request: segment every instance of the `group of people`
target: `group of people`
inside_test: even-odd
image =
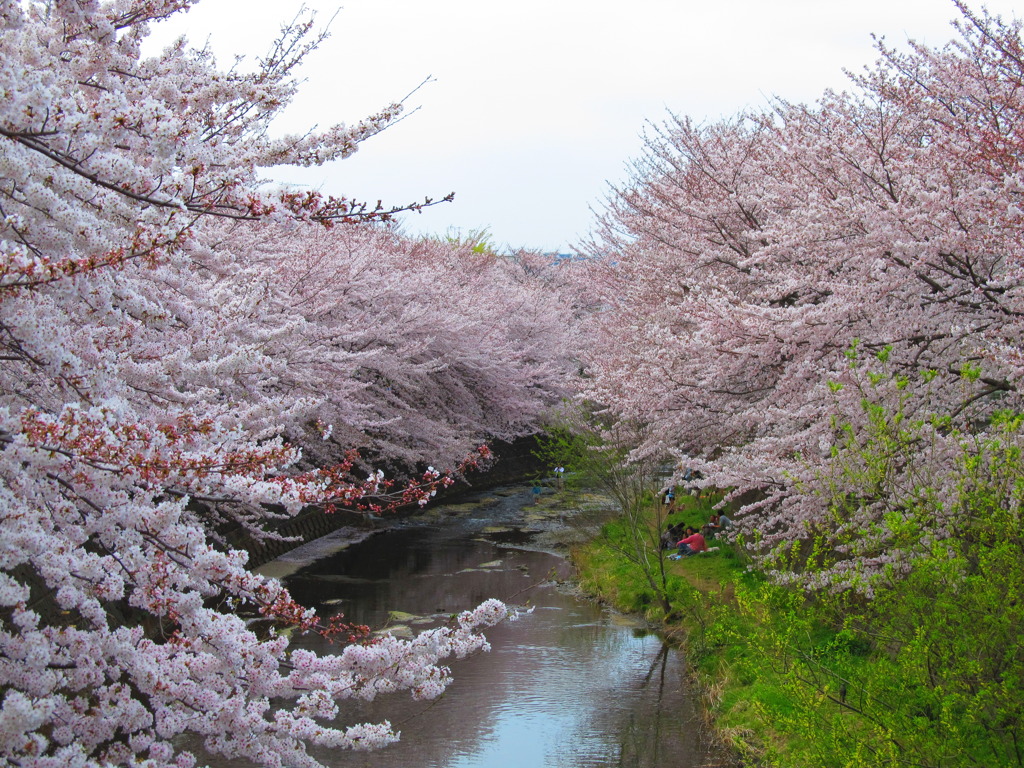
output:
[[[670,526],[661,537],[663,548],[670,548],[675,547],[677,550],[676,554],[670,555],[670,559],[679,559],[708,550],[707,539],[731,527],[734,523],[727,517],[719,513],[713,513],[708,522],[699,531],[690,525],[681,530],[681,525]]]

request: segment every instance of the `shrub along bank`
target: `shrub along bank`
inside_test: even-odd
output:
[[[810,596],[801,589],[772,584],[745,559],[742,546],[716,539],[717,552],[664,563],[668,612],[635,559],[625,556],[623,542],[631,537],[629,522],[618,520],[605,525],[599,537],[573,551],[584,588],[622,610],[643,614],[683,641],[693,673],[703,692],[709,717],[744,765],[836,768],[840,766],[1021,766],[1022,652],[1018,642],[1021,616],[1015,578],[1021,569],[1019,554],[1007,541],[984,548],[980,562],[964,563],[956,552],[945,551],[869,600],[854,592]],[[716,499],[684,497],[669,522],[698,526],[705,523]],[[658,504],[648,499],[652,520],[658,519]]]

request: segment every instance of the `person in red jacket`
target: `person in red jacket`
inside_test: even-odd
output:
[[[677,543],[678,550],[677,551],[676,559],[695,554],[699,552],[708,550],[704,537],[692,527],[687,527],[685,532],[686,536]]]

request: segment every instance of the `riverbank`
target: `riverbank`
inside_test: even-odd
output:
[[[622,611],[641,615],[684,648],[692,681],[701,694],[707,727],[722,746],[716,766],[829,765],[819,759],[802,762],[813,752],[835,752],[845,738],[853,755],[857,728],[851,703],[844,703],[838,686],[829,692],[835,671],[864,665],[863,649],[829,624],[801,595],[772,585],[751,568],[741,549],[721,537],[708,542],[718,550],[676,561],[664,559],[666,594],[671,607],[667,615],[638,564],[624,554],[622,539],[628,535],[620,521],[610,521],[592,540],[574,547],[571,554],[583,591]],[[682,497],[668,523],[699,527],[706,522],[718,498]],[[794,672],[793,659],[812,657],[821,679],[809,683]],[[862,765],[885,765],[873,760]]]
[[[1005,674],[997,684],[986,682],[979,672],[983,653],[1000,639],[981,634],[932,632],[927,621],[946,622],[956,614],[935,606],[938,581],[918,598],[894,585],[889,594],[869,600],[857,594],[808,593],[770,583],[731,542],[710,541],[719,551],[675,561],[663,560],[670,610],[664,612],[639,568],[621,553],[622,522],[611,522],[590,542],[572,550],[583,589],[623,611],[641,613],[684,644],[691,676],[702,691],[705,712],[717,736],[746,768],[894,768],[909,764],[939,766],[1020,766],[1020,752],[1003,744],[1014,726],[1021,688],[1019,677],[1011,675],[1020,645],[1005,646]],[[698,526],[706,521],[716,499],[684,497],[669,522]],[[959,692],[974,684],[973,699]],[[972,611],[970,603],[958,602],[957,610]],[[898,637],[892,628],[903,631],[908,640]],[[907,760],[911,753],[926,759]]]

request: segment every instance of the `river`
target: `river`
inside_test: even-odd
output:
[[[571,585],[572,569],[553,544],[567,528],[564,511],[547,499],[533,506],[528,489],[507,489],[466,503],[444,506],[353,544],[343,531],[302,547],[261,570],[283,578],[295,598],[326,615],[342,611],[349,620],[408,635],[492,597],[535,609],[529,615],[486,631],[492,651],[451,663],[455,681],[436,702],[415,702],[403,693],[371,703],[347,702],[342,717],[348,722],[391,720],[403,740],[381,751],[317,753],[317,757],[331,767],[514,768],[695,767],[707,764],[696,702],[687,688],[682,654],[638,622],[578,596]],[[331,652],[315,638],[296,638],[296,645]]]

